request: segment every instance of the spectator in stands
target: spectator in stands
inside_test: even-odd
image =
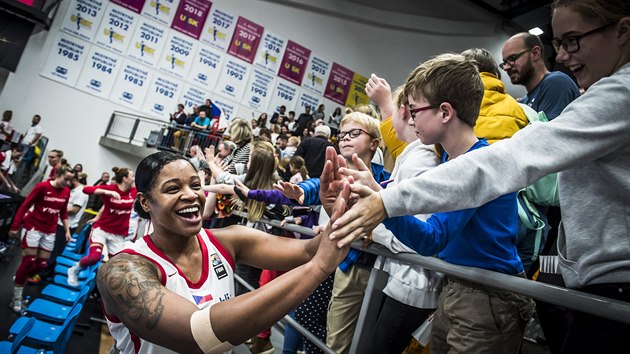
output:
[[[289,111],[287,118],[286,125],[288,129],[291,133],[296,129],[296,125],[297,123],[295,119],[295,112],[293,111]]]
[[[316,120],[316,121],[321,119],[322,121],[326,118],[324,110],[325,110],[325,106],[324,104],[320,104],[317,109],[315,113],[313,115],[313,119]]]
[[[343,116],[341,107],[336,107],[333,113],[329,116],[328,121],[328,125],[331,129],[331,133],[335,136],[337,135],[338,127],[339,129],[339,124]]]
[[[199,115],[191,124],[190,126],[193,128],[200,130],[206,130],[210,127],[211,119],[206,116],[206,112],[204,110],[200,110]]]
[[[527,90],[527,95],[521,99],[521,103],[526,104],[538,112],[543,111],[551,121],[560,114],[566,106],[580,95],[577,85],[565,74],[559,71],[549,72],[545,64],[544,47],[539,37],[522,31],[508,39],[504,45],[502,51],[503,61],[499,66],[508,73],[512,84],[524,85]]]
[[[287,123],[286,122],[286,116],[282,115],[280,116],[279,116],[275,124],[277,124],[280,128],[285,127],[286,127]]]
[[[296,184],[304,180],[309,179],[308,171],[305,165],[305,160],[301,156],[295,155],[290,159],[289,164],[290,171],[292,175],[289,181],[290,183],[294,183]]]
[[[0,121],[0,140],[3,141],[10,140],[12,136],[14,131],[11,125],[11,121],[13,113],[11,110],[6,110],[5,112],[4,110],[2,117],[2,121]]]
[[[187,119],[187,115],[184,111],[185,106],[182,104],[180,102],[177,106],[177,111],[173,113],[170,114],[170,122],[172,122],[178,125],[185,125]]]
[[[344,256],[346,250],[335,250],[327,240],[328,229],[321,237],[312,241],[301,241],[266,235],[262,232],[241,226],[209,232],[201,231],[201,219],[198,214],[205,202],[200,182],[193,167],[178,155],[166,152],[159,152],[142,161],[138,168],[138,176],[140,192],[136,209],[140,215],[153,221],[155,231],[136,243],[133,248],[117,255],[99,270],[98,286],[103,298],[104,311],[108,319],[115,318],[120,320],[109,322],[110,330],[116,337],[117,348],[133,352],[134,342],[153,352],[165,352],[164,347],[176,352],[223,352],[244,341],[277,321],[310,294]],[[233,270],[235,261],[275,269],[296,269],[259,290],[233,299]],[[164,283],[156,264],[172,267],[184,286],[175,288],[171,281]],[[207,272],[199,267],[207,264],[210,279],[201,283],[201,292],[195,287],[186,285],[185,279],[196,279]],[[335,207],[334,219],[339,216],[348,197],[348,185]],[[223,295],[194,302],[195,296],[206,296],[210,293]],[[223,273],[216,269],[218,264],[223,266]],[[214,254],[212,264],[205,261]],[[217,343],[209,342],[214,335]],[[168,187],[177,191],[165,192]],[[174,326],[184,331],[173,331]],[[173,212],[177,206],[180,213]]]
[[[64,154],[62,150],[54,149],[48,153],[48,163],[51,168],[48,178],[48,180],[52,180],[56,177],[56,172],[62,165],[66,165],[69,163],[63,158]]]
[[[258,137],[260,132],[260,128],[258,124],[258,120],[254,119],[252,119],[250,123],[253,137]]]
[[[115,173],[114,179],[115,183],[109,185],[87,186],[83,188],[83,193],[90,195],[100,195],[103,201],[103,208],[93,225],[90,237],[90,246],[88,254],[68,270],[68,284],[76,286],[80,270],[97,263],[101,260],[104,246],[106,246],[110,257],[124,249],[124,243],[128,233],[130,216],[136,194],[133,171],[127,168],[115,167],[111,170]]]
[[[19,189],[14,183],[12,179],[12,174],[16,171],[19,161],[21,157],[22,151],[19,145],[13,142],[10,149],[4,152],[0,152],[0,178],[2,181],[2,187],[6,189],[14,192],[19,194]]]
[[[294,155],[297,148],[300,143],[300,138],[295,136],[290,136],[287,141],[287,145],[283,151],[282,149],[282,153],[281,158],[289,158],[289,159]]]
[[[311,126],[314,121],[313,117],[310,112],[311,112],[311,108],[309,105],[305,105],[304,112],[299,116],[295,125],[293,135],[298,136],[304,136],[305,132],[306,131],[310,130]]]
[[[219,121],[221,114],[221,110],[211,101],[212,100],[208,98],[205,100],[205,104],[199,107],[200,112],[203,111],[209,119]]]
[[[78,163],[74,165],[73,170],[74,172],[79,173],[83,172],[83,165],[80,163]]]
[[[231,141],[227,140],[224,140],[219,143],[217,148],[217,152],[214,159],[215,163],[219,166],[221,166],[222,162],[229,156],[231,156],[236,149],[236,145]]]
[[[9,235],[16,238],[22,225],[21,245],[23,249],[21,261],[16,271],[14,282],[14,289],[11,307],[14,311],[20,313],[23,309],[22,293],[27,277],[37,273],[46,267],[55,243],[55,232],[58,220],[63,222],[66,241],[69,241],[71,237],[69,227],[67,209],[67,205],[70,195],[69,185],[73,176],[71,166],[64,165],[58,169],[55,179],[37,184],[18,209],[10,228]],[[32,211],[28,211],[32,207]]]
[[[287,106],[281,105],[278,109],[278,111],[275,111],[272,115],[271,120],[270,118],[270,123],[275,124],[273,123],[278,123],[278,118],[281,116],[285,117],[286,107]]]
[[[334,145],[329,141],[330,135],[330,128],[323,125],[315,128],[315,135],[312,137],[308,137],[302,140],[295,151],[295,155],[303,158],[306,163],[306,167],[309,172],[310,177],[320,178],[319,177],[322,171],[325,160],[325,153],[326,147]]]
[[[258,127],[261,128],[266,128],[267,126],[267,120],[268,116],[267,113],[263,112],[264,113],[261,113],[259,117],[256,119]]]
[[[233,154],[225,158],[227,162],[227,171],[233,174],[237,174],[236,165],[239,164],[239,168],[243,169],[238,173],[246,173],[248,168],[247,167],[249,159],[251,144],[253,136],[251,127],[247,121],[241,118],[236,118],[230,123],[229,132],[230,140],[236,145],[236,149],[234,150]]]
[[[476,207],[500,195],[521,189],[549,173],[559,172],[560,203],[563,217],[562,230],[558,237],[559,268],[567,287],[630,303],[630,256],[627,207],[630,196],[630,178],[626,166],[630,165],[630,121],[627,116],[630,109],[630,9],[626,0],[558,0],[553,3],[553,44],[557,51],[556,60],[569,68],[580,86],[586,89],[585,93],[566,107],[560,115],[549,124],[534,124],[526,127],[509,139],[464,156],[392,188],[373,194],[366,193],[335,225],[334,237],[349,235],[338,242],[341,246],[359,235],[367,235],[383,218],[413,213]],[[563,353],[593,352],[624,353],[630,345],[630,326],[577,311],[566,311],[565,316],[570,319],[569,328],[559,350]]]
[[[23,146],[23,156],[22,160],[27,163],[32,164],[36,157],[35,152],[35,147],[41,138],[43,133],[40,122],[41,122],[41,117],[39,114],[35,114],[32,119],[32,125],[27,130],[25,134],[22,138],[21,142]]]

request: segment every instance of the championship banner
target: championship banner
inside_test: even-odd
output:
[[[86,58],[88,52],[91,44],[60,31],[51,48],[41,74],[43,76],[70,86],[75,86]]]
[[[287,41],[283,38],[273,33],[266,31],[263,37],[257,55],[253,64],[268,71],[275,75],[278,71],[280,64],[280,58],[285,49],[286,43]]]
[[[105,99],[109,97],[115,82],[119,70],[122,63],[121,57],[97,46],[92,46],[85,63],[82,71],[76,85],[76,88],[83,91]]]
[[[192,60],[192,66],[188,76],[188,81],[198,84],[209,90],[213,90],[220,76],[223,65],[225,54],[220,52],[217,50],[199,43],[199,49],[196,55]]]
[[[109,0],[113,3],[119,5],[136,13],[136,14],[140,14],[144,5],[146,0]]]
[[[305,87],[315,92],[320,95],[323,95],[325,90],[326,81],[329,75],[331,67],[331,62],[316,55],[313,55],[309,64],[307,67],[306,74],[305,78],[302,83],[302,87]]]
[[[161,24],[166,26],[170,26],[174,18],[176,5],[175,0],[146,0],[143,8],[141,14],[156,21]]]
[[[61,30],[74,35],[84,40],[93,41],[95,37],[101,20],[104,14],[105,5],[104,0],[74,0],[69,6],[62,23]]]
[[[226,52],[230,42],[229,42],[236,24],[235,16],[214,7],[206,21],[200,39],[200,41],[213,47],[223,52]]]
[[[286,79],[294,84],[301,85],[305,70],[312,50],[310,50],[290,40],[289,40],[283,57],[278,75],[279,76]]]
[[[258,111],[265,111],[269,103],[271,97],[275,76],[275,75],[256,68],[254,68],[245,92],[243,100],[248,107]]]
[[[200,36],[209,11],[212,4],[209,0],[181,0],[177,9],[171,28],[198,40]]]
[[[354,73],[351,86],[349,90],[349,93],[345,103],[346,106],[350,106],[365,105],[369,104],[369,98],[365,92],[365,87],[367,83],[368,78],[361,75],[357,73]]]
[[[158,68],[167,72],[181,79],[186,78],[193,64],[196,52],[196,49],[198,42],[186,36],[173,31],[171,31],[166,42],[166,46],[162,53],[160,62],[158,64]]]
[[[301,90],[301,91],[298,97],[298,104],[296,108],[300,112],[304,112],[305,107],[307,106],[311,108],[311,112],[315,111],[319,105],[322,99],[322,97],[315,94],[307,90]],[[327,120],[326,116],[323,120]]]
[[[193,106],[201,106],[205,104],[205,99],[210,97],[207,90],[193,86],[188,83],[184,83],[181,96],[178,102],[184,104],[186,111],[192,111]]]
[[[120,54],[126,54],[127,50],[132,39],[132,35],[134,31],[140,15],[138,15],[117,5],[109,4],[105,11],[101,24],[96,34],[95,43]]]
[[[164,119],[168,119],[168,114],[176,109],[178,103],[177,99],[181,96],[182,82],[177,79],[160,73],[156,73],[153,79],[150,83],[143,106],[143,111],[147,113]]]
[[[219,96],[216,97],[211,100],[216,106],[220,108],[222,112],[219,123],[219,129],[224,129],[228,127],[231,121],[235,117],[237,106],[234,102]]]
[[[240,16],[239,17],[228,50],[228,54],[232,55],[247,62],[247,63],[251,64],[253,61],[263,33],[265,28]]]
[[[336,63],[333,63],[330,75],[325,89],[324,96],[325,97],[339,104],[344,105],[351,85],[352,84],[353,72],[346,68]]]
[[[168,29],[150,20],[141,18],[132,39],[131,44],[127,52],[127,56],[135,59],[152,68],[156,66],[160,58],[160,55],[166,42]]]
[[[296,105],[297,99],[298,86],[295,85],[284,80],[277,80],[277,84],[271,96],[270,103],[269,107],[279,107],[283,105],[286,106],[286,112],[293,111]]]
[[[252,66],[238,59],[228,57],[224,66],[223,71],[220,76],[215,89],[222,93],[226,96],[237,101],[241,101],[249,75]]]
[[[110,95],[110,101],[129,107],[139,111],[146,95],[149,85],[149,81],[153,73],[153,71],[142,65],[128,59],[124,59],[117,79]]]

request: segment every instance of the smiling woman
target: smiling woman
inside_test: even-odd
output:
[[[311,240],[298,240],[271,236],[257,230],[239,226],[210,230],[202,229],[201,212],[206,202],[199,177],[192,164],[180,155],[168,152],[158,152],[147,157],[138,164],[136,179],[138,194],[134,207],[141,216],[153,220],[154,231],[136,242],[133,247],[120,252],[99,270],[98,283],[109,328],[121,353],[154,352],[218,353],[240,343],[273,324],[304,299],[329,275],[347,254],[347,249],[338,249],[328,237],[330,227],[323,234]],[[256,267],[283,270],[296,268],[254,292],[235,297],[233,271],[236,260]],[[345,184],[336,204],[332,219],[336,220],[346,209],[346,201],[349,196],[349,185]],[[251,313],[256,313],[256,321],[252,321]]]

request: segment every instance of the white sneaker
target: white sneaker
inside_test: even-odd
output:
[[[79,263],[76,263],[75,265],[69,268],[67,273],[68,277],[67,281],[69,285],[73,286],[77,286],[79,285],[79,281],[78,276],[81,269]]]
[[[22,299],[19,299],[13,298],[9,305],[13,311],[19,314],[24,310]]]

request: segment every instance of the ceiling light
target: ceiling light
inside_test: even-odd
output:
[[[543,30],[538,27],[531,28],[528,32],[533,35],[538,35],[536,36],[543,34]]]

